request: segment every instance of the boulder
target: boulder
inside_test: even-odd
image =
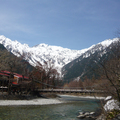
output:
[[[96,113],[95,112],[91,112],[88,114],[92,115]]]
[[[78,115],[77,118],[85,118],[87,116],[83,114],[80,115]]]
[[[91,113],[87,112],[83,115],[88,116],[89,116],[89,114]]]
[[[79,112],[79,116],[78,114],[77,118],[82,118],[80,119],[85,118],[94,118],[93,114],[95,114],[95,112]]]

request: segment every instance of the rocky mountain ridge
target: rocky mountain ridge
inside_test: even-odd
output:
[[[99,76],[99,73],[96,72],[98,64],[96,63],[102,61],[103,59],[107,59],[110,55],[111,53],[111,49],[113,44],[117,44],[117,43],[120,39],[118,38],[113,38],[115,39],[110,40],[112,39],[106,40],[104,41],[95,45],[92,45],[87,51],[77,58],[71,62],[65,65],[62,69],[62,76],[64,76],[64,80],[67,81],[71,81],[75,79],[83,79],[84,76],[85,78],[85,76],[91,79],[94,76],[95,77]],[[94,68],[94,72],[93,70]]]
[[[0,35],[0,43],[3,44],[6,49],[14,54],[14,55],[19,56],[23,55],[25,56],[25,60],[27,60],[31,65],[36,66],[38,60],[42,65],[44,62],[51,61],[55,66],[56,67],[60,69],[66,64],[70,62],[81,55],[82,54],[88,49],[78,50],[72,50],[70,49],[57,46],[53,46],[49,45],[43,43],[32,47],[30,47],[26,44],[22,44],[19,42],[15,40],[16,41],[12,41],[11,39],[4,37],[6,36]]]
[[[25,60],[27,60],[31,65],[36,66],[36,65],[38,61],[42,64],[45,62],[51,61],[54,65],[59,71],[59,73],[61,69],[64,65],[65,66],[71,62],[76,59],[78,60],[76,61],[81,61],[82,59],[87,58],[91,55],[95,53],[96,51],[100,52],[101,55],[106,52],[105,51],[105,49],[113,42],[118,40],[118,38],[114,38],[113,40],[109,39],[101,42],[86,49],[78,50],[73,50],[66,48],[65,48],[58,46],[54,46],[48,45],[43,43],[32,47],[30,47],[26,44],[22,44],[16,40],[14,41],[11,40],[11,39],[4,37],[6,36],[0,35],[0,43],[3,44],[6,49],[14,54],[14,55],[19,56],[24,55]],[[103,50],[104,48],[104,52],[103,51],[102,53],[99,51]],[[79,58],[81,59],[77,59],[78,58]]]

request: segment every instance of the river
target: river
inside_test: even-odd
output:
[[[68,96],[60,96],[62,97],[58,99],[62,102],[58,104],[44,105],[14,105],[0,106],[0,120],[81,120],[77,118],[76,118],[79,112],[83,111],[87,111],[91,112],[93,111],[100,110],[101,104],[100,105],[100,100],[84,98]]]

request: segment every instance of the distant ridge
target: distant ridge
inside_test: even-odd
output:
[[[32,47],[30,47],[26,44],[22,44],[17,41],[13,41],[8,38],[4,37],[6,36],[1,35],[0,38],[0,43],[4,45],[6,49],[14,54],[14,55],[19,56],[24,54],[25,55],[25,59],[32,65],[35,66],[38,60],[42,65],[44,62],[45,61],[51,61],[59,70],[60,71],[63,66],[78,57],[86,51],[88,49],[78,50],[73,50],[66,48],[65,48],[58,46],[54,46],[48,45],[43,43]]]
[[[71,62],[65,65],[62,69],[62,74],[64,77],[64,81],[71,81],[75,79],[82,79],[83,81],[84,77],[86,77],[90,79],[92,79],[93,75],[96,79],[97,78],[101,75],[98,73],[97,72],[97,68],[98,70],[97,66],[98,66],[96,62],[96,61],[100,61],[99,62],[103,60],[104,59],[108,60],[107,59],[109,56],[110,58],[111,53],[111,49],[113,45],[113,44],[117,44],[120,40],[119,38],[114,38],[113,40],[109,39],[95,45],[92,45],[87,51],[77,58]]]
[[[79,50],[73,50],[66,48],[65,48],[58,46],[54,46],[48,45],[43,43],[32,47],[30,47],[26,44],[22,44],[16,40],[14,41],[2,35],[0,35],[0,43],[9,51],[15,55],[18,56],[24,55],[25,60],[27,60],[32,66],[36,66],[36,65],[38,61],[42,64],[44,64],[45,61],[51,61],[52,65],[53,63],[60,73],[62,68],[63,76],[67,73],[69,73],[71,76],[71,73],[67,72],[66,73],[66,68],[71,68],[72,70],[74,62],[84,61],[91,56],[92,56],[97,52],[101,54],[101,55],[105,53],[106,52],[106,48],[108,48],[113,42],[118,41],[118,38],[110,39],[105,40],[100,43],[97,44],[85,49]],[[74,70],[76,77],[78,76],[77,73],[78,71],[80,74],[81,69],[84,69],[84,67],[82,68],[76,72]],[[86,61],[86,64],[90,63],[89,62]],[[79,65],[78,67],[80,67]]]

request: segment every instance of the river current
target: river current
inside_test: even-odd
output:
[[[45,105],[20,105],[4,106],[0,106],[0,120],[81,120],[77,118],[76,117],[78,116],[79,112],[86,111],[90,112],[98,110],[99,111],[101,106],[100,101],[101,100],[86,98],[75,97],[67,96],[61,96],[63,97],[59,98],[61,101],[65,101],[64,102],[59,104]]]

